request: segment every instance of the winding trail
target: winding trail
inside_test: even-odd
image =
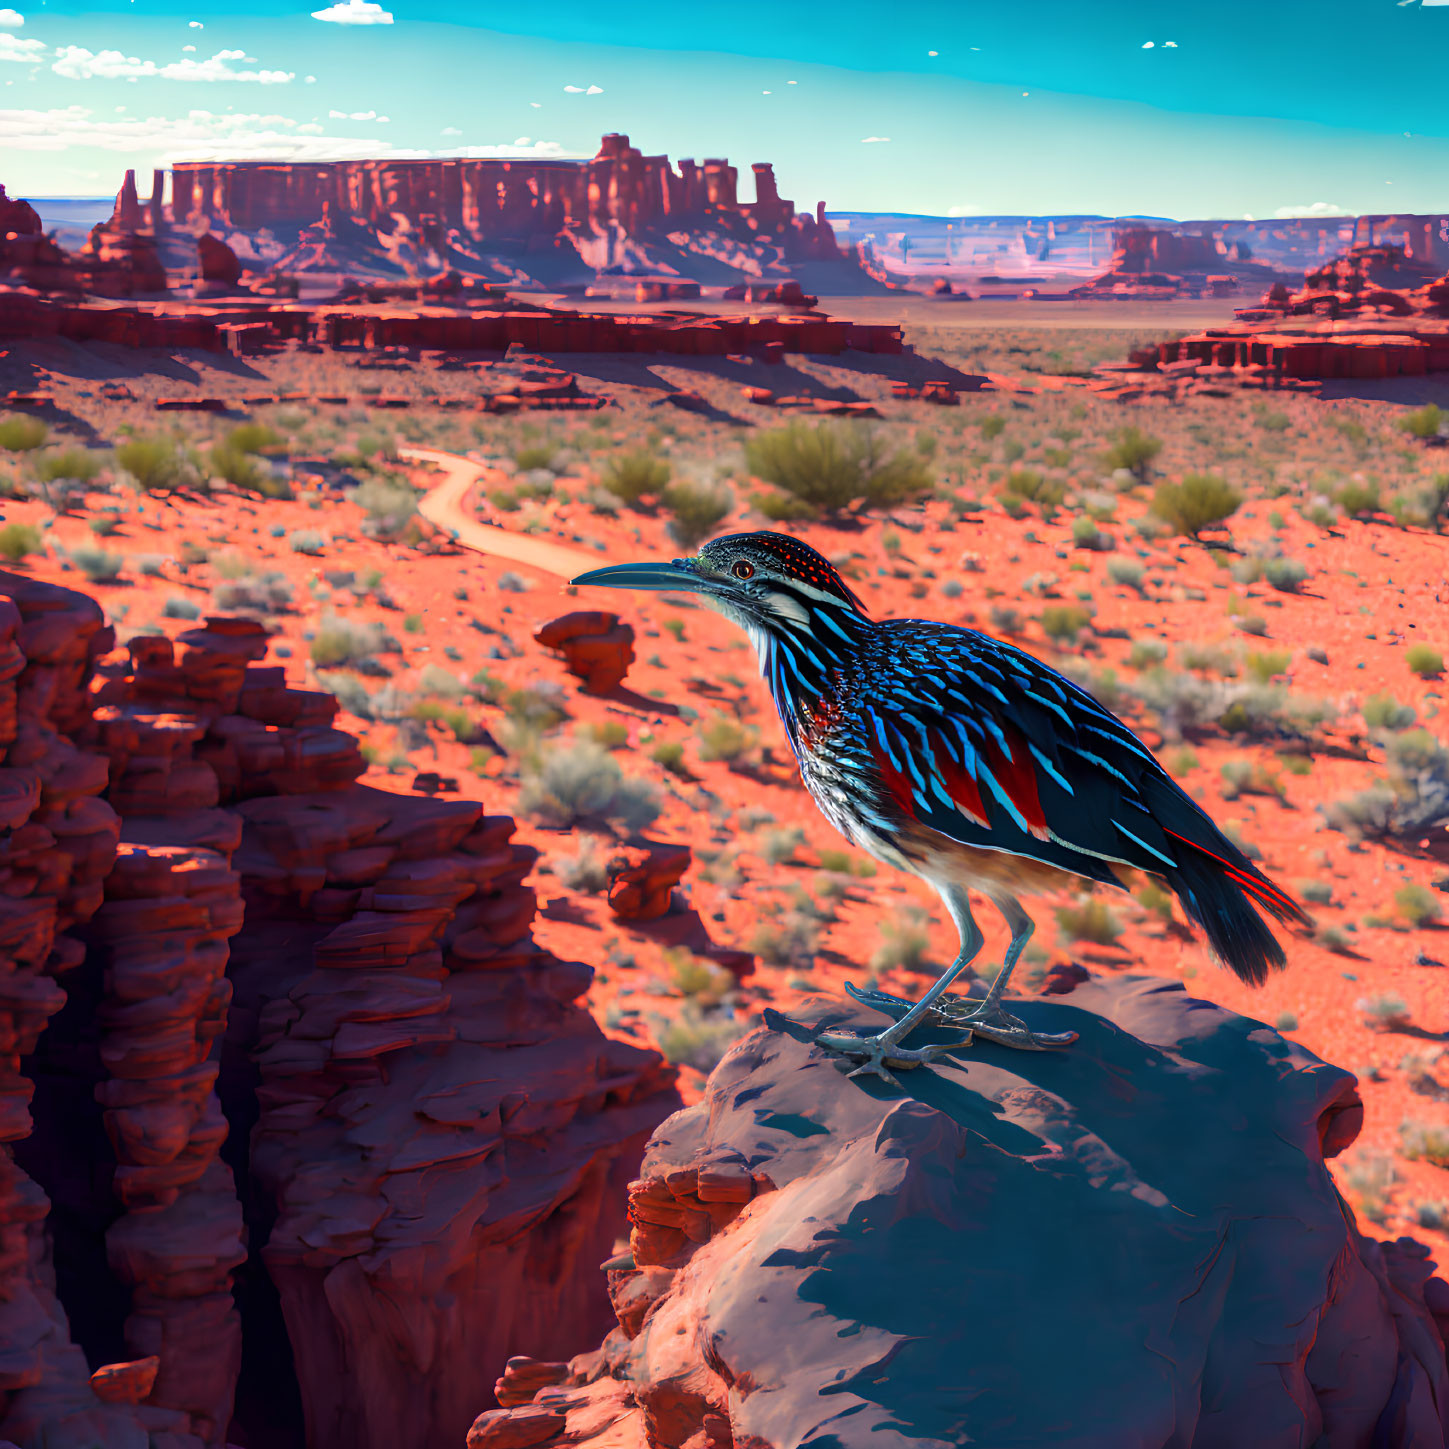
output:
[[[465,505],[471,488],[490,471],[487,466],[465,457],[440,450],[414,447],[400,447],[397,454],[403,461],[429,464],[441,470],[442,478],[419,502],[421,516],[445,531],[459,543],[487,555],[504,558],[568,580],[598,565],[601,560],[593,553],[477,522]]]

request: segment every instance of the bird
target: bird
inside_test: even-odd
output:
[[[1220,961],[1253,986],[1286,965],[1286,953],[1262,914],[1289,925],[1311,925],[1301,906],[1269,879],[1178,785],[1129,727],[1084,689],[1028,652],[977,630],[923,619],[874,619],[834,566],[814,548],[791,535],[759,530],[714,538],[690,558],[600,567],[572,579],[573,585],[689,593],[742,628],[753,644],[804,784],[828,822],[873,858],[925,880],[939,894],[960,935],[960,951],[942,976],[915,1002],[846,985],[855,1000],[905,1013],[880,1033],[820,1032],[816,1044],[859,1063],[849,1075],[892,1076],[980,1038],[1015,1049],[1051,1050],[1071,1046],[1077,1033],[1033,1033],[1002,1004],[1011,976],[1035,929],[1020,897],[1096,883],[1125,889],[1117,867],[1147,872],[1167,884]],[[945,995],[985,944],[970,905],[973,890],[996,906],[1011,932],[1001,968],[980,999]],[[965,1031],[965,1038],[910,1049],[900,1043],[923,1023]]]

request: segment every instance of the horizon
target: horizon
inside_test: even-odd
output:
[[[771,161],[782,192],[803,208],[925,216],[1132,216],[1262,220],[1449,212],[1449,117],[1437,100],[1436,58],[1449,48],[1449,0],[1385,0],[1371,13],[1342,1],[1263,12],[1241,5],[1166,20],[1143,0],[1127,0],[1091,17],[1058,0],[1042,0],[1028,35],[1007,16],[970,16],[932,0],[884,35],[863,0],[843,0],[825,27],[807,6],[697,4],[681,14],[654,0],[606,21],[573,0],[516,22],[485,12],[486,28],[454,0],[339,0],[316,11],[264,0],[244,11],[155,0],[46,0],[14,8],[0,3],[0,179],[13,194],[80,198],[108,193],[126,164],[143,171],[179,160],[421,159],[435,155],[584,159],[605,131],[625,132],[647,154],[730,158],[748,187],[750,163]],[[1352,46],[1322,43],[1333,34],[1352,35]]]

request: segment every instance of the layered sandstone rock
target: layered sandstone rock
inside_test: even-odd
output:
[[[0,1345],[0,1386],[15,1393],[0,1429],[24,1449],[129,1449],[153,1430],[173,1449],[225,1442],[247,1331],[262,1367],[241,1408],[251,1442],[301,1431],[275,1407],[294,1383],[313,1447],[459,1443],[478,1407],[468,1379],[480,1361],[501,1371],[510,1346],[556,1355],[600,1332],[610,1307],[596,1263],[624,1228],[623,1189],[650,1129],[679,1102],[659,1055],[606,1039],[577,1002],[591,971],[544,954],[531,940],[533,852],[511,845],[512,822],[467,801],[442,802],[361,788],[357,740],[333,727],[333,697],[287,686],[282,668],[262,666],[267,636],[252,620],[212,619],[171,639],[141,637],[97,665],[113,640],[92,600],[9,574],[0,581],[0,793],[10,929],[0,942],[12,1057],[0,1113],[9,1141],[28,1131],[25,1051],[46,1116],[25,1151],[66,1212],[47,1223],[46,1198],[7,1157],[0,1166]],[[66,1251],[58,1276],[50,1270],[47,1228]],[[72,994],[63,1022],[41,1031],[65,999],[56,971]],[[231,1290],[245,1263],[240,1317]]]
[[[631,1254],[608,1266],[618,1326],[599,1349],[563,1364],[514,1358],[468,1438],[470,1449],[570,1444],[627,1449],[757,1449],[827,1440],[843,1449],[978,1443],[1056,1446],[1360,1445],[1400,1449],[1444,1443],[1449,1403],[1443,1320],[1449,1290],[1417,1243],[1377,1244],[1359,1234],[1324,1165],[1356,1136],[1363,1115],[1353,1079],[1259,1025],[1187,996],[1180,984],[1130,977],[1054,983],[1051,999],[1021,1007],[1030,1025],[1082,1033],[1069,1053],[1018,1053],[979,1043],[907,1075],[896,1089],[849,1080],[802,1029],[775,1017],[731,1051],[710,1079],[704,1099],[659,1128],[631,1194]],[[816,1008],[824,1023],[879,1029],[873,1013]]]

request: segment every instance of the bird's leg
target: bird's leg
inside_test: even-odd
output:
[[[952,887],[942,893],[961,932],[961,945],[957,958],[920,1000],[889,1028],[875,1036],[864,1037],[838,1032],[825,1032],[816,1037],[816,1043],[833,1052],[864,1059],[851,1076],[874,1074],[891,1084],[897,1084],[889,1069],[912,1067],[929,1061],[942,1052],[958,1049],[970,1040],[969,1032],[965,1041],[933,1044],[919,1049],[905,1049],[897,1044],[926,1017],[942,1017],[935,1004],[953,981],[968,968],[984,942],[970,910],[965,889]]]
[[[966,1015],[953,1016],[951,1024],[999,1044],[1027,1050],[1045,1050],[1069,1045],[1077,1039],[1077,1033],[1040,1034],[1031,1032],[1023,1022],[1006,1012],[1001,1001],[1016,964],[1034,932],[1034,923],[1014,898],[1003,897],[995,901],[1013,932],[1002,967],[979,1006]]]

